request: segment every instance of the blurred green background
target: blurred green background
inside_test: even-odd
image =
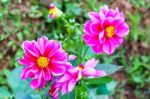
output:
[[[4,0],[0,0],[0,99],[4,96],[17,97],[18,94],[21,99],[21,94],[23,98],[23,92],[25,89],[27,93],[33,93],[34,99],[39,99],[39,96],[33,90],[28,87],[24,88],[20,83],[26,83],[25,81],[21,81],[18,72],[21,66],[18,64],[17,59],[23,55],[23,51],[21,45],[24,40],[29,40],[36,39],[42,35],[46,35],[50,38],[54,38],[63,42],[65,42],[65,36],[70,29],[75,29],[76,33],[72,33],[72,35],[76,35],[70,41],[70,48],[68,52],[76,54],[76,49],[78,49],[76,46],[81,39],[80,37],[83,32],[80,27],[74,28],[75,21],[82,24],[88,19],[87,12],[92,11],[99,11],[100,7],[105,4],[112,8],[118,7],[120,11],[124,12],[126,20],[130,27],[130,32],[124,41],[123,45],[117,49],[113,55],[109,56],[104,54],[97,56],[101,63],[111,63],[124,66],[123,70],[119,71],[111,76],[115,79],[111,84],[112,88],[111,87],[110,99],[150,99],[150,1],[148,0],[54,0],[53,3],[67,15],[69,20],[72,24],[72,28],[66,29],[64,28],[64,24],[62,24],[62,20],[52,20],[47,18],[49,6],[49,4],[53,1],[49,0]],[[26,96],[30,99],[32,97]],[[8,97],[4,99],[9,99]],[[79,41],[75,41],[78,39]],[[18,89],[20,93],[18,93]]]

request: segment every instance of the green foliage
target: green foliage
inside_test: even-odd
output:
[[[109,93],[106,85],[105,84],[101,84],[101,86],[100,84],[96,90],[96,94],[99,95],[104,94],[102,95],[107,95]]]
[[[96,85],[109,83],[112,79],[111,77],[107,76],[103,77],[91,78],[87,79],[88,84],[92,85]]]
[[[77,46],[84,43],[81,38],[83,32],[82,28],[84,23],[87,18],[87,12],[92,10],[99,11],[100,6],[106,3],[113,3],[112,0],[104,2],[100,2],[97,0],[84,0],[86,1],[76,0],[72,1],[66,0],[62,1],[56,0],[54,2],[58,8],[62,9],[66,14],[70,25],[64,30],[64,24],[59,24],[62,23],[62,19],[51,20],[47,18],[48,10],[46,5],[41,1],[32,0],[24,3],[22,0],[17,0],[13,1],[9,0],[0,0],[0,44],[0,62],[5,59],[4,66],[0,66],[5,69],[0,71],[0,98],[16,98],[23,99],[28,98],[39,99],[43,98],[38,94],[36,94],[40,91],[35,91],[29,87],[29,80],[23,81],[20,80],[20,72],[21,68],[18,68],[19,66],[17,59],[23,56],[23,52],[21,48],[22,41],[27,40],[36,39],[42,35],[45,35],[49,37],[49,39],[53,38],[62,41],[63,48],[67,50],[68,54],[74,54],[79,57],[83,55],[87,48],[87,46]],[[127,42],[123,47],[119,48],[119,51],[113,55],[109,56],[105,54],[101,55],[96,55],[97,59],[99,59],[101,63],[108,63],[106,64],[99,64],[96,68],[100,70],[104,70],[106,73],[110,75],[121,69],[122,66],[110,65],[114,63],[124,66],[123,71],[125,68],[125,74],[127,74],[127,82],[123,82],[125,85],[129,83],[136,86],[135,90],[135,95],[139,96],[146,95],[139,89],[145,90],[144,93],[148,93],[150,80],[150,59],[149,55],[138,55],[132,54],[127,57],[125,53],[126,51],[128,54],[128,50],[126,50],[130,42],[129,41],[133,41],[137,42],[140,41],[146,43],[149,47],[149,26],[143,26],[142,22],[145,17],[142,12],[150,7],[150,3],[146,0],[129,0],[129,2],[133,7],[135,11],[129,12],[125,14],[125,16],[130,26],[130,32],[128,38],[127,36]],[[104,95],[96,95],[96,89],[89,89],[89,99],[108,99],[108,96]],[[83,61],[87,60],[91,58],[96,57],[90,47],[87,51],[87,56],[85,56],[83,60],[77,60],[73,63],[76,66]],[[110,83],[106,84],[109,91],[116,95],[115,88],[118,83],[117,81],[111,81]],[[49,87],[42,92],[44,98],[49,97],[48,92]],[[71,95],[75,92],[63,96],[62,99],[66,99],[73,96]],[[98,89],[103,91],[99,93],[103,93],[104,87]],[[75,21],[82,23],[82,25],[76,24]],[[128,9],[121,8],[126,12]],[[123,88],[117,90],[127,90]],[[65,45],[65,42],[68,42],[68,45]],[[70,35],[69,39],[66,35]],[[80,91],[84,90],[84,86],[81,90]],[[9,63],[6,67],[7,61]],[[149,10],[146,11],[147,15]],[[113,4],[109,6],[115,6]],[[102,80],[98,80],[101,82],[102,84]],[[9,58],[10,62],[7,60]],[[129,60],[125,59],[129,58]]]
[[[11,93],[9,92],[7,88],[2,86],[1,88],[0,86],[0,98],[7,98],[11,97]]]
[[[98,64],[96,67],[96,69],[101,70],[103,70],[109,75],[114,73],[122,68],[122,66],[119,66],[111,64]]]
[[[139,84],[139,87],[142,87],[146,84],[150,83],[150,79],[149,76],[150,76],[149,72],[150,68],[148,64],[150,63],[148,62],[150,62],[148,57],[146,56],[141,56],[140,58],[138,57],[134,58],[136,57],[133,58],[132,56],[130,60],[132,61],[131,67],[126,68],[126,72],[130,75],[131,78],[129,78],[129,81],[132,82]],[[143,72],[144,71],[146,72]]]

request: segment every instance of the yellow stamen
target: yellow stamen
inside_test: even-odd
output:
[[[55,8],[51,8],[49,11],[49,14],[53,14],[56,10],[58,8],[53,7]]]
[[[49,15],[53,15],[55,17],[59,17],[64,14],[63,13],[63,12],[57,8],[55,6],[53,9],[52,7],[49,11]]]
[[[47,58],[42,56],[38,58],[37,61],[37,65],[41,68],[46,68],[47,67],[49,63]]]
[[[107,33],[107,37],[109,38],[113,36],[115,31],[115,30],[114,26],[109,26],[105,28],[105,30]]]
[[[84,68],[84,66],[83,65],[79,65],[79,69],[81,72]]]

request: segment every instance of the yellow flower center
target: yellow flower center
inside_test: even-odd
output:
[[[82,65],[80,65],[78,66],[80,71],[82,71],[84,68],[84,66]]]
[[[47,58],[42,56],[43,57],[39,57],[37,60],[37,65],[41,68],[46,68],[47,67],[49,63]]]
[[[59,17],[64,13],[62,11],[55,7],[53,9],[52,7],[49,11],[49,14],[54,16],[55,17]]]
[[[115,31],[115,30],[114,26],[109,26],[105,28],[105,30],[107,33],[107,37],[109,38],[113,36]]]
[[[56,10],[55,6],[54,8],[52,8],[49,10],[49,14],[53,14]]]

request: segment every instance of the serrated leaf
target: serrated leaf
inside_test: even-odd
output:
[[[88,84],[94,85],[105,84],[110,82],[111,80],[112,82],[112,78],[108,76],[103,77],[91,78],[87,79]]]
[[[109,75],[114,73],[122,68],[122,66],[118,66],[113,64],[98,64],[96,67],[97,70],[103,70],[104,71]]]

